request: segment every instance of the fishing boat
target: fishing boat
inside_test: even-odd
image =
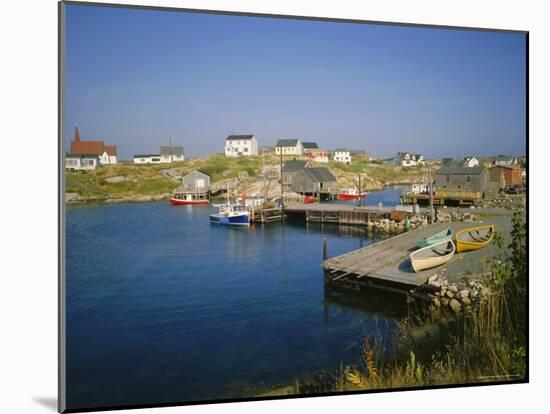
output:
[[[209,204],[208,193],[204,192],[181,191],[173,193],[172,197],[170,197],[169,202],[173,205],[205,205]]]
[[[455,253],[456,249],[455,245],[452,240],[445,241],[429,246],[420,249],[415,251],[409,255],[412,267],[415,272],[418,272],[445,264],[451,260]]]
[[[241,204],[223,204],[217,206],[219,210],[218,213],[210,215],[210,222],[216,224],[225,225],[250,226],[250,214],[247,208]]]
[[[356,189],[352,188],[348,188],[337,194],[339,200],[354,200],[366,197],[366,193],[359,193]]]
[[[464,229],[456,233],[456,242],[457,252],[462,252],[480,249],[488,245],[494,237],[495,229],[494,225],[489,225],[485,226],[481,226]]]
[[[304,203],[307,204],[313,203],[317,201],[318,200],[317,197],[313,196],[304,196]]]
[[[452,240],[453,236],[453,232],[451,228],[448,228],[444,230],[431,236],[424,239],[420,240],[416,243],[416,247],[423,248],[429,246],[446,241]]]

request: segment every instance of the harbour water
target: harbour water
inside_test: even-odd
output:
[[[339,366],[356,362],[360,354],[361,338],[376,331],[389,341],[395,324],[407,311],[401,299],[374,293],[351,298],[325,291],[321,266],[323,237],[328,239],[329,255],[334,256],[373,243],[372,239],[361,229],[289,222],[242,228],[231,228],[209,224],[208,215],[217,209],[209,206],[171,206],[167,202],[73,206],[67,207],[67,390],[69,408],[185,402],[197,400],[248,397],[319,370],[337,370]],[[398,203],[400,190],[389,189],[367,197],[368,204],[377,205],[381,200],[385,206]]]

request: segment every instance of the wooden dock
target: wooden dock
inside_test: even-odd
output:
[[[370,285],[385,286],[391,290],[416,288],[425,284],[430,276],[440,271],[442,267],[435,268],[416,273],[412,269],[408,255],[414,250],[416,241],[424,238],[450,227],[455,232],[463,228],[472,227],[471,223],[455,222],[457,223],[441,223],[433,224],[423,228],[398,235],[363,248],[323,261],[322,266],[325,271],[325,281],[329,284],[333,284]],[[445,267],[458,259],[458,255],[455,256]]]
[[[396,209],[395,206],[382,207],[374,206],[356,206],[344,204],[315,203],[309,204],[291,202],[285,205],[285,213],[292,215],[300,215],[304,216],[306,222],[331,223],[349,225],[366,225],[372,219],[389,218]],[[404,211],[408,207],[402,207]]]
[[[251,221],[257,223],[268,223],[273,222],[280,221],[284,220],[286,216],[281,208],[277,207],[271,208],[261,208],[251,209]]]

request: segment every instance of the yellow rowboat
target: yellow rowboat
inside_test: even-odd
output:
[[[451,260],[455,253],[456,249],[454,242],[452,240],[448,240],[431,245],[412,252],[409,256],[413,270],[418,272],[445,264],[446,263]]]
[[[456,233],[456,244],[457,252],[462,252],[480,249],[488,245],[494,237],[495,229],[494,225],[489,225],[487,226],[483,226],[468,228],[461,230]]]

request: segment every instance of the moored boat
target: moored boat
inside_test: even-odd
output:
[[[170,197],[169,202],[173,205],[205,205],[209,204],[208,193],[204,192],[181,191],[173,193],[172,197]]]
[[[450,240],[425,247],[415,251],[409,255],[412,267],[415,272],[418,272],[445,264],[451,260],[455,253],[456,249],[454,242]]]
[[[317,201],[318,200],[317,197],[313,196],[304,196],[304,203],[307,204],[313,203]]]
[[[457,232],[456,237],[456,242],[457,252],[462,252],[480,249],[488,245],[494,237],[495,229],[494,225],[488,225],[486,226],[481,226],[463,229]]]
[[[337,194],[339,200],[354,200],[366,197],[366,193],[359,193],[356,189],[350,188],[348,188],[338,193],[338,196]]]
[[[453,232],[451,228],[446,229],[433,235],[424,239],[417,241],[416,247],[422,248],[433,245],[439,243],[452,240],[453,236]]]
[[[219,209],[218,213],[209,216],[211,224],[212,223],[224,225],[250,226],[250,214],[247,208],[240,204],[223,204],[216,207],[220,208]]]

